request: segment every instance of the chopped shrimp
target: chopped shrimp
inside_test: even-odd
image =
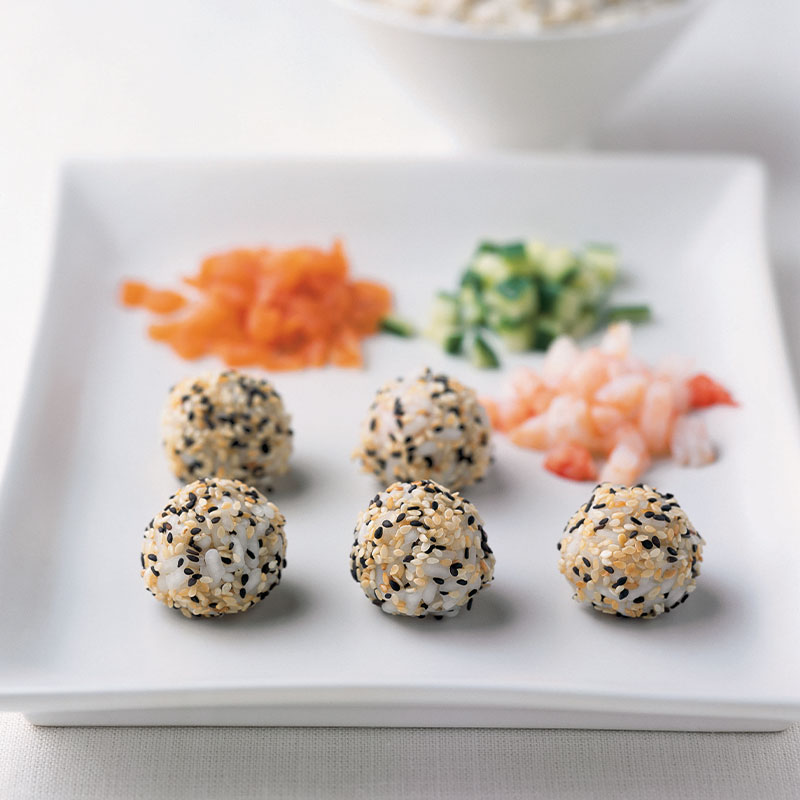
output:
[[[545,467],[556,474],[575,480],[594,480],[597,470],[594,457],[608,458],[599,470],[600,480],[629,485],[637,482],[653,457],[671,455],[679,464],[695,466],[712,462],[716,455],[703,421],[688,415],[693,408],[733,401],[728,391],[704,374],[691,376],[691,361],[675,356],[667,357],[654,369],[631,354],[631,327],[622,323],[609,327],[600,346],[581,352],[570,338],[559,337],[550,346],[540,373],[526,367],[514,371],[509,382],[510,397],[486,403],[492,426],[507,433],[516,446],[547,452]]]
[[[555,474],[574,480],[595,480],[597,476],[597,470],[590,452],[582,446],[570,443],[562,442],[549,451],[544,463],[545,468]]]
[[[707,427],[704,421],[697,417],[683,416],[677,420],[674,426],[670,442],[671,455],[678,464],[693,467],[697,467],[712,463],[715,459],[715,452],[708,433]]]
[[[675,403],[672,386],[668,381],[662,379],[654,382],[649,385],[645,393],[640,414],[639,423],[640,430],[650,452],[657,456],[668,452],[670,435],[675,415]]]
[[[542,370],[542,376],[546,384],[555,389],[559,388],[562,382],[579,357],[580,352],[573,339],[567,336],[559,336],[553,341],[548,349]]]

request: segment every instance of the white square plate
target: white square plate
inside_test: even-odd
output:
[[[754,729],[780,728],[800,716],[795,499],[800,479],[798,427],[763,242],[763,179],[757,164],[732,158],[495,157],[448,160],[338,161],[175,161],[76,163],[65,169],[49,294],[3,495],[4,604],[0,622],[0,708],[20,710],[39,723],[369,724]],[[292,474],[273,495],[288,519],[288,568],[276,593],[245,615],[213,620],[188,620],[147,596],[138,574],[141,529],[175,487],[161,453],[156,420],[170,384],[211,364],[188,364],[145,338],[146,317],[120,309],[115,299],[121,278],[134,275],[171,286],[209,252],[238,245],[327,244],[343,235],[356,274],[383,279],[395,289],[400,313],[420,317],[435,289],[451,286],[478,238],[529,235],[556,242],[612,241],[620,245],[629,277],[617,298],[650,300],[657,320],[635,332],[635,349],[649,360],[671,351],[689,355],[732,388],[742,405],[706,412],[722,457],[700,471],[659,464],[647,475],[651,483],[675,494],[708,542],[698,590],[679,611],[651,621],[610,618],[579,607],[557,568],[556,543],[566,520],[591,490],[543,471],[539,456],[497,441],[497,462],[486,481],[464,492],[480,508],[497,559],[496,580],[468,613],[440,622],[390,618],[370,605],[348,573],[348,554],[356,515],[378,488],[349,461],[361,417],[381,381],[427,362],[484,391],[496,390],[498,376],[444,356],[430,343],[377,337],[367,345],[368,367],[362,372],[330,369],[272,376],[294,418],[296,445]]]

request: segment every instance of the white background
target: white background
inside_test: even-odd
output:
[[[463,147],[386,75],[326,0],[153,0],[107,2],[84,0],[0,0],[0,332],[5,376],[0,394],[0,462],[5,460],[41,298],[58,162],[68,155],[190,155],[284,153],[449,153]],[[16,715],[0,715],[0,797],[139,797],[272,796],[367,797],[390,790],[398,796],[604,797],[797,797],[800,793],[800,727],[781,734],[738,735],[559,732],[216,730],[35,730]],[[794,0],[718,0],[630,100],[604,125],[599,144],[605,149],[724,151],[758,155],[771,172],[770,241],[794,368],[800,374],[800,77],[800,5]]]

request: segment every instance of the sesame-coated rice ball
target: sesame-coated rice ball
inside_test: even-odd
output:
[[[360,442],[354,454],[361,462],[364,471],[373,473],[385,483],[429,479],[454,489],[459,489],[482,478],[487,471],[491,458],[489,420],[474,391],[452,378],[426,369],[419,373],[387,382],[379,389],[363,423]]]
[[[411,483],[396,482],[375,497],[359,516],[355,528],[355,540],[350,553],[351,573],[369,599],[389,614],[422,617],[431,615],[437,618],[456,615],[462,607],[471,608],[474,596],[493,579],[495,558],[488,544],[481,518],[473,505],[457,493],[431,481],[424,480]]]
[[[163,443],[171,469],[182,482],[208,476],[233,478],[262,489],[268,488],[269,479],[286,473],[292,446],[290,419],[279,396],[268,381],[227,369],[223,372],[209,373],[182,381],[171,390],[162,417]]]
[[[605,613],[629,617],[654,617],[674,609],[686,600],[695,588],[695,579],[699,574],[704,542],[671,494],[663,494],[643,483],[630,488],[604,483],[598,486],[588,501],[568,520],[563,538],[559,544],[559,569],[575,589],[574,599]]]
[[[282,569],[286,566],[285,519],[276,506],[255,489],[235,480],[209,478],[196,481],[182,488],[171,497],[167,505],[145,528],[141,560],[142,574],[147,590],[169,607],[179,608],[185,616],[214,616],[244,611],[267,596],[280,581]]]

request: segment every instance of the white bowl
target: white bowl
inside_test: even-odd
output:
[[[627,94],[665,52],[705,4],[707,0],[682,0],[607,26],[569,25],[542,32],[483,31],[461,24],[416,17],[366,0],[333,0],[340,7],[346,10],[390,70],[410,87],[428,107],[466,141],[481,145],[517,147],[574,147],[587,145],[600,122]]]

